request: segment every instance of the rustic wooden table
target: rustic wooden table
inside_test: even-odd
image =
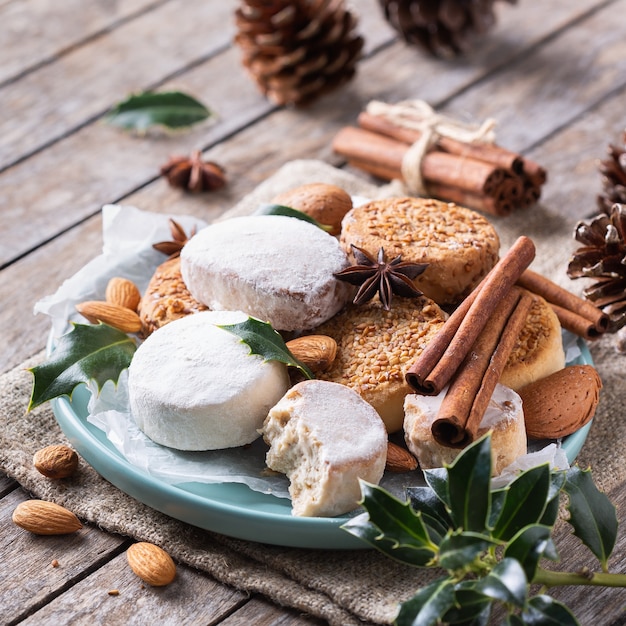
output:
[[[331,149],[331,138],[342,125],[352,123],[367,102],[374,98],[392,102],[416,96],[452,113],[478,120],[492,116],[498,121],[498,142],[545,165],[551,175],[542,201],[574,221],[593,213],[600,185],[597,164],[609,141],[617,141],[626,125],[624,106],[626,95],[626,0],[547,0],[500,6],[498,25],[470,58],[447,62],[436,61],[400,42],[383,18],[376,0],[352,0],[367,45],[354,81],[303,110],[278,108],[263,98],[241,68],[239,51],[234,45],[233,2],[174,0],[81,1],[0,0],[0,272],[0,372],[6,372],[43,347],[50,326],[45,316],[32,316],[33,304],[96,255],[101,247],[101,206],[118,202],[157,212],[195,214],[207,220],[217,217],[291,158],[315,158],[341,166]],[[53,578],[47,566],[64,538],[41,542],[23,533],[0,537],[4,575],[0,575],[0,621],[4,623],[84,623],[96,617],[83,614],[83,601],[91,589],[119,585],[121,564],[129,541],[93,528],[88,528],[74,562]],[[136,595],[111,604],[104,596],[96,621],[103,623],[314,625],[319,621],[223,586],[202,574],[181,566],[181,595]],[[130,93],[149,89],[179,89],[195,95],[219,115],[216,122],[171,135],[131,136],[102,123],[104,112]],[[219,192],[192,196],[173,190],[157,173],[171,153],[186,153],[199,148],[227,169],[228,186]],[[585,623],[623,625],[624,592],[572,592],[560,593]],[[0,475],[0,521],[6,521],[17,504],[28,497],[14,481]],[[611,494],[624,514],[626,487]],[[616,559],[626,559],[626,547],[621,537]],[[570,554],[567,563],[576,565],[576,554]]]

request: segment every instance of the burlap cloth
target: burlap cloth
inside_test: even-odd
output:
[[[111,485],[82,461],[76,477],[60,481],[45,480],[32,466],[32,457],[35,451],[46,445],[66,441],[48,405],[25,415],[31,389],[31,375],[24,369],[44,358],[41,353],[0,378],[0,468],[35,496],[64,505],[84,520],[108,531],[155,543],[167,550],[177,561],[207,572],[217,580],[249,593],[259,593],[276,602],[319,617],[334,625],[387,624],[393,621],[399,603],[436,574],[399,565],[373,551],[320,551],[276,547],[233,539],[203,531],[163,515],[134,500]],[[591,344],[591,351],[604,385],[599,408],[587,441],[579,457],[580,466],[592,466],[597,484],[606,491],[625,478],[626,421],[622,414],[626,401],[626,386],[621,379],[626,357],[616,354],[611,337]],[[574,225],[545,207],[537,207],[508,217],[492,220],[499,232],[504,250],[521,234],[529,235],[537,245],[537,257],[532,267],[572,290],[579,287],[565,276],[566,263],[575,246],[572,234]],[[228,215],[245,214],[280,191],[307,182],[326,182],[338,184],[353,194],[372,198],[397,194],[393,185],[377,188],[357,177],[316,161],[296,161],[286,165],[234,208]]]

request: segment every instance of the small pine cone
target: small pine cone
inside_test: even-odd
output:
[[[614,204],[619,203],[626,204],[626,129],[623,135],[623,146],[610,145],[608,149],[608,158],[600,162],[599,169],[602,179],[603,191],[597,198],[598,208],[608,215],[611,211]]]
[[[445,58],[451,58],[468,53],[475,37],[486,34],[494,25],[496,20],[494,5],[497,0],[379,0],[386,19],[407,43],[416,45],[434,56]],[[511,5],[517,0],[508,0]]]
[[[356,18],[344,8],[343,0],[243,0],[235,13],[237,30],[235,41],[243,53],[243,64],[265,96],[279,105],[302,105],[318,96],[339,86],[352,78],[363,47],[363,38],[355,34]]]
[[[585,297],[608,314],[610,321],[609,332],[616,332],[626,325],[626,204],[614,204],[609,215],[603,214],[596,216],[588,222],[582,221],[576,226],[575,239],[584,246],[576,250],[568,266],[567,273],[570,278],[591,278],[594,282],[583,291]]]

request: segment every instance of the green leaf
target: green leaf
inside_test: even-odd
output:
[[[423,519],[428,528],[432,530],[436,534],[437,540],[433,539],[438,545],[441,539],[452,525],[451,520],[445,507],[441,501],[430,487],[420,486],[407,488],[406,493],[412,508],[417,512],[421,513]]]
[[[489,516],[491,497],[491,491],[490,487],[492,462],[491,451],[491,439],[489,434],[479,439],[462,451],[448,468],[448,487],[450,502],[450,513],[456,528],[480,532],[485,530]]]
[[[427,484],[436,496],[443,504],[448,512],[451,509],[449,488],[448,481],[448,472],[446,468],[436,468],[434,469],[424,470],[423,473]]]
[[[129,96],[126,100],[119,103],[109,112],[105,119],[107,123],[129,130],[144,132],[149,128],[158,125],[173,129],[187,127],[204,120],[213,114],[200,102],[188,94],[175,91],[169,92],[145,92]]]
[[[290,353],[281,336],[270,324],[249,316],[246,321],[240,323],[227,325],[219,325],[219,327],[240,337],[241,341],[249,346],[250,353],[262,356],[265,361],[278,361],[298,369],[309,379],[313,379],[314,375],[309,368],[298,360]]]
[[[616,542],[618,523],[615,507],[606,495],[598,489],[593,481],[590,470],[582,470],[577,467],[572,467],[567,472],[567,477],[564,488],[569,497],[568,509],[570,513],[569,523],[573,526],[575,535],[588,547],[601,563],[604,571],[607,571],[609,558]]]
[[[94,380],[99,391],[107,380],[117,382],[122,371],[129,366],[136,348],[135,342],[125,333],[105,324],[89,325],[73,323],[71,331],[60,337],[49,359],[43,364],[30,369],[34,377],[31,397],[28,411],[54,398],[66,395],[71,397],[73,391],[79,384]]]
[[[443,568],[449,571],[459,570],[471,566],[475,559],[493,545],[493,542],[486,536],[475,533],[457,531],[444,538],[439,547],[439,553],[438,564]]]
[[[476,590],[493,599],[509,604],[520,607],[524,607],[526,603],[528,586],[528,582],[524,570],[518,561],[512,558],[503,558],[491,571],[489,574],[480,579],[476,585]]]
[[[504,488],[493,490],[491,493],[491,505],[489,514],[488,527],[493,529],[499,518],[505,502],[508,491],[508,486]]]
[[[560,497],[566,478],[566,472],[559,470],[551,470],[551,480],[549,493],[545,511],[540,521],[540,524],[548,526],[554,526],[558,518],[560,503]]]
[[[454,586],[452,580],[446,577],[438,579],[419,590],[417,594],[402,604],[395,625],[400,626],[432,626],[439,623],[440,617],[454,605]]]
[[[493,531],[493,535],[504,540],[508,540],[527,525],[538,523],[541,519],[545,509],[550,487],[550,469],[548,463],[524,471],[507,487],[505,501]]]
[[[360,480],[363,498],[361,503],[369,514],[352,518],[341,527],[392,558],[414,566],[424,567],[431,563],[436,554],[437,546],[432,543],[429,533],[419,513],[415,513],[407,502],[402,502],[378,486]]]
[[[564,605],[547,595],[537,595],[529,600],[526,608],[521,615],[523,622],[526,626],[580,626],[579,622],[570,610]]]
[[[463,580],[455,586],[455,605],[445,613],[441,620],[446,624],[462,624],[465,626],[485,626],[489,623],[489,619],[491,612],[491,599],[476,590],[477,580]]]
[[[516,559],[523,567],[527,580],[532,581],[534,576],[539,562],[542,557],[547,556],[551,558],[555,556],[554,549],[554,545],[551,539],[551,527],[537,524],[528,526],[520,531],[509,543],[506,547],[504,553],[505,557]]]
[[[308,222],[327,232],[332,230],[332,225],[326,225],[322,224],[309,215],[296,209],[282,205],[269,203],[271,204],[261,204],[254,213],[254,215],[277,215],[291,217]]]

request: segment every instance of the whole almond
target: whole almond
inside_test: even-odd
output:
[[[130,546],[127,551],[127,559],[130,566],[134,573],[145,582],[153,586],[164,586],[170,583],[174,580],[176,573],[176,567],[172,559],[167,552],[158,546],[147,542],[139,542]]]
[[[82,524],[72,512],[61,506],[51,502],[33,499],[20,503],[13,512],[12,519],[15,524],[37,535],[59,535],[72,533],[82,528]]]
[[[138,314],[122,306],[102,301],[87,301],[76,305],[77,311],[85,318],[92,323],[102,322],[126,333],[135,333],[140,331],[142,326],[141,320]]]
[[[322,372],[328,369],[335,360],[337,351],[337,343],[333,338],[325,335],[308,335],[291,340],[286,343],[287,348],[293,356],[308,367],[314,372]]]
[[[49,478],[59,479],[71,476],[77,469],[79,459],[77,453],[70,447],[63,445],[51,445],[37,451],[32,459],[35,467],[40,473]]]
[[[105,293],[105,298],[106,302],[124,307],[133,311],[137,310],[141,298],[141,294],[138,288],[134,282],[128,279],[119,277],[115,277],[110,279],[107,285]]]
[[[387,457],[385,469],[390,472],[399,473],[411,471],[417,469],[418,465],[417,459],[406,449],[399,445],[389,441],[387,451]]]
[[[296,209],[307,214],[320,223],[331,227],[330,234],[335,235],[340,233],[342,220],[346,213],[352,209],[352,200],[350,195],[344,190],[338,186],[324,183],[310,183],[289,190],[274,197],[272,202]]]
[[[530,439],[549,439],[562,437],[573,433],[585,425],[593,418],[599,399],[599,394],[602,384],[599,375],[592,365],[571,365],[548,376],[523,387],[518,392],[522,401],[527,434]]]

